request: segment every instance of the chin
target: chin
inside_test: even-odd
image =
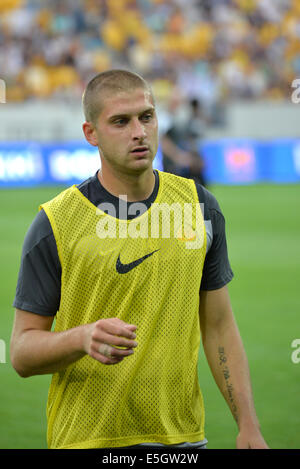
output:
[[[145,158],[141,159],[143,158],[136,160],[129,165],[130,167],[130,169],[137,171],[144,171],[152,167],[153,160],[151,159]]]

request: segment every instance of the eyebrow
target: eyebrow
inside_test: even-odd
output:
[[[118,119],[123,118],[127,118],[132,116],[132,114],[130,113],[120,113],[122,114],[118,114],[110,116],[108,120],[111,122]],[[155,107],[153,106],[152,106],[140,112],[138,115],[141,116],[147,113],[152,113],[153,115],[155,111]]]

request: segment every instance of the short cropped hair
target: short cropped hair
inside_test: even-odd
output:
[[[151,93],[152,98],[154,103],[154,96],[151,88],[144,78],[137,74],[126,70],[113,69],[98,74],[89,82],[83,94],[82,102],[83,104],[83,109],[86,121],[94,123],[101,112],[102,106],[101,98],[120,92],[125,92],[134,90],[138,88],[143,88]]]

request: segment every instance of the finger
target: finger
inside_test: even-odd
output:
[[[107,349],[108,345],[103,344],[104,348],[97,347],[96,349],[92,348],[90,351],[89,355],[96,360],[104,365],[114,365],[121,362],[124,358],[125,357],[116,357],[110,356],[109,350]],[[99,353],[98,348],[101,348]],[[101,352],[104,352],[104,354],[102,353]]]
[[[113,321],[120,324],[121,325],[125,327],[130,327],[137,328],[137,326],[133,324],[131,324],[122,320],[122,319],[115,317],[117,318],[109,318]]]
[[[136,334],[130,329],[125,327],[121,327],[113,323],[113,324],[102,321],[95,324],[94,330],[92,335],[92,339],[102,342],[110,343],[110,340],[107,340],[108,336],[111,340],[111,337],[120,337],[121,339],[132,340],[136,339]],[[122,346],[126,346],[125,342]],[[118,344],[121,345],[123,344]]]
[[[98,353],[99,353],[107,358],[114,359],[123,358],[127,356],[129,356],[133,354],[133,350],[129,349],[124,350],[118,349],[115,348],[107,344],[101,344],[98,348]]]
[[[132,348],[136,348],[138,344],[137,343],[136,341],[127,339],[126,338],[114,335],[110,335],[106,333],[102,333],[99,337],[100,338],[94,337],[96,341],[107,344],[112,345],[116,347]]]
[[[114,365],[119,363],[123,361],[124,357],[122,358],[109,358],[104,356],[100,354],[96,354],[92,357],[94,358],[99,362],[103,364],[104,365]]]
[[[98,348],[97,352],[104,356],[108,358],[111,358],[111,348],[108,344],[102,343]]]
[[[129,324],[125,324],[124,327],[129,329],[133,331],[136,331],[137,330],[137,326],[135,325]]]
[[[114,365],[120,363],[124,360],[125,357],[124,356],[114,357],[108,357],[101,354],[93,351],[94,352],[91,352],[90,356],[102,364],[107,365]]]
[[[132,339],[136,337],[134,331],[136,328],[136,326],[127,324],[117,318],[112,318],[114,319],[104,320],[100,320],[97,325],[99,329],[109,334],[114,335],[125,337],[129,339]]]
[[[110,356],[114,358],[120,358],[120,357],[124,358],[128,356],[130,356],[134,354],[134,351],[131,349],[122,349],[114,348],[112,347],[111,349]]]

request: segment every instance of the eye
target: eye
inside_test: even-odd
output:
[[[128,123],[128,119],[126,118],[119,118],[115,120],[114,123],[115,125],[120,126],[126,125]]]
[[[142,120],[147,122],[151,120],[153,116],[153,114],[151,113],[146,113],[148,114],[144,114],[142,117]]]

